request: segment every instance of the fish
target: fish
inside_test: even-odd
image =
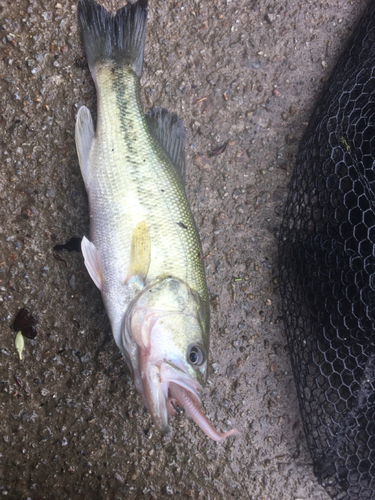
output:
[[[217,432],[201,410],[201,393],[206,381],[209,355],[209,301],[200,239],[185,193],[184,184],[186,168],[184,126],[177,116],[163,108],[156,108],[144,113],[140,95],[140,81],[142,70],[148,10],[148,2],[144,0],[126,4],[114,16],[94,0],[79,0],[78,11],[84,49],[97,94],[97,121],[95,130],[90,111],[84,105],[78,111],[75,130],[76,147],[81,171],[88,196],[90,216],[90,239],[83,237],[81,246],[85,265],[92,279],[101,292],[115,341],[129,368],[135,385],[158,430],[163,434],[169,433],[168,416],[176,413],[177,405],[181,406],[211,439],[218,441],[238,432],[234,429],[223,433]]]
[[[289,188],[280,234],[279,246],[280,268],[280,290],[285,327],[306,439],[317,478],[332,498],[344,500],[375,499],[375,197],[375,90],[374,79],[375,57],[375,2],[371,1],[361,18],[317,102],[301,142]]]

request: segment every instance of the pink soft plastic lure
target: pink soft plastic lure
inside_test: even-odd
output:
[[[233,429],[224,433],[217,432],[201,410],[199,403],[195,396],[184,388],[175,383],[170,382],[169,386],[169,390],[172,396],[185,410],[189,414],[193,420],[205,433],[209,437],[215,441],[220,442],[231,435],[239,434],[239,430]]]

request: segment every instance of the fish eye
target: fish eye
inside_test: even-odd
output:
[[[204,348],[198,345],[190,345],[188,349],[187,357],[190,364],[194,366],[200,366],[204,363],[206,358]]]

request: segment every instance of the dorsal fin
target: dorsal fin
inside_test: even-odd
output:
[[[152,136],[160,143],[164,150],[171,160],[180,176],[183,184],[184,184],[186,171],[185,152],[185,140],[186,136],[182,122],[176,115],[163,108],[155,108],[149,110],[146,115],[146,119]]]

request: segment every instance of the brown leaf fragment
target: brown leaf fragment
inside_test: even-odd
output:
[[[21,331],[23,336],[31,339],[35,338],[38,332],[36,327],[38,323],[37,319],[31,315],[30,311],[26,308],[22,308],[17,314],[13,324],[13,329],[16,331]]]
[[[220,155],[221,154],[225,151],[228,144],[228,141],[226,141],[226,142],[213,150],[208,154],[209,159],[210,158],[214,156]]]
[[[23,208],[22,206],[21,212],[24,218],[29,218],[33,217],[34,213],[33,209],[31,207],[25,206]]]
[[[19,387],[21,388],[23,387],[23,383],[21,379],[16,375],[14,375],[15,380]]]
[[[56,260],[65,264],[66,267],[67,265],[67,261],[61,257],[61,256],[57,254],[53,254],[53,255],[55,259]]]
[[[210,171],[212,166],[212,163],[208,156],[201,155],[197,155],[196,158],[197,164],[200,169]]]

